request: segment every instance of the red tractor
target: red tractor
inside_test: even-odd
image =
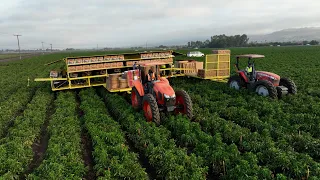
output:
[[[236,60],[235,68],[236,66],[237,75],[232,76],[229,78],[228,85],[232,88],[238,90],[242,88],[246,88],[252,90],[260,95],[265,96],[269,96],[272,98],[280,98],[284,95],[291,94],[297,94],[297,88],[295,84],[291,79],[282,77],[276,74],[270,72],[262,71],[256,71],[254,64],[254,59],[259,58],[264,58],[264,55],[252,54],[247,54],[245,55],[240,55],[236,56]],[[241,57],[248,58],[248,67],[244,70],[239,70],[239,60]]]
[[[160,112],[173,112],[176,114],[185,114],[191,120],[193,116],[192,102],[190,97],[186,91],[182,90],[176,91],[170,86],[169,81],[165,78],[159,76],[160,66],[164,66],[167,64],[159,62],[160,63],[151,63],[139,64],[139,80],[134,80],[131,95],[132,106],[138,110],[143,109],[145,117],[148,122],[154,121],[158,126],[160,123]],[[154,79],[148,79],[148,77],[152,77],[153,72],[155,74]]]

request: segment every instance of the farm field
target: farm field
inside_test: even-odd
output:
[[[19,57],[19,54],[0,54],[0,59],[5,59],[10,58]]]
[[[44,64],[69,56],[106,54],[112,52],[86,52],[51,54],[38,56],[11,62],[0,62],[0,72],[1,76],[0,91],[0,179],[154,179],[320,179],[320,60],[320,47],[304,47],[230,48],[232,54],[231,65],[235,62],[235,55],[251,53],[264,54],[266,58],[256,60],[255,69],[269,71],[292,79],[298,87],[298,94],[294,96],[287,96],[279,100],[262,97],[245,90],[237,91],[229,88],[226,83],[221,83],[184,77],[171,78],[170,82],[174,89],[182,89],[188,91],[193,103],[194,117],[192,121],[181,115],[177,116],[161,114],[161,126],[146,122],[142,113],[133,109],[130,104],[128,95],[124,94],[109,93],[103,88],[91,88],[57,92],[52,92],[49,83],[33,82],[34,77],[49,77],[49,71],[63,67],[64,63],[56,63],[49,66]],[[204,58],[188,58],[184,56],[178,59],[195,59],[203,62]],[[212,49],[200,49],[204,54],[209,54]],[[183,54],[189,50],[176,50]],[[246,61],[242,61],[242,67],[246,66]]]
[[[12,54],[8,53],[10,54],[0,54],[0,60],[9,59],[16,58],[20,56],[18,53]],[[22,58],[24,56],[30,55],[32,54],[25,53],[21,53]]]

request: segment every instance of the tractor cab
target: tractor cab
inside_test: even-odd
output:
[[[165,88],[169,90],[171,86],[170,87],[168,80],[165,78],[160,76],[164,75],[160,72],[160,68],[166,65],[168,63],[157,62],[155,63],[137,63],[139,71],[140,71],[140,76],[141,82],[144,88],[145,92],[147,92],[153,94],[155,97],[156,95],[154,90],[153,92],[154,87],[156,87],[156,89],[159,89],[158,86],[164,87],[166,83],[167,85],[168,83],[169,88]],[[175,95],[174,94],[174,92],[172,88],[171,87],[172,91],[166,93],[170,95],[171,96]]]
[[[191,119],[193,117],[192,112],[192,103],[190,98],[186,91],[182,90],[175,91],[170,84],[168,80],[164,77],[160,77],[160,67],[169,63],[157,62],[152,63],[138,63],[139,73],[140,71],[139,77],[140,76],[139,80],[134,80],[131,95],[132,106],[136,109],[142,109],[146,118],[149,122],[153,121],[157,124],[160,124],[160,112],[173,112],[176,114],[184,114]]]
[[[247,54],[245,55],[240,55],[236,56],[236,63],[235,65],[237,72],[243,74],[244,79],[247,81],[256,81],[257,79],[257,73],[255,67],[255,59],[258,58],[262,58],[266,57],[264,55],[252,54]],[[247,65],[247,66],[244,70],[240,70],[239,66],[239,62],[240,58],[248,58]]]
[[[264,55],[254,54],[246,54],[244,55],[240,55],[236,56],[236,62],[235,66],[237,74],[230,77],[228,83],[231,88],[238,90],[242,88],[246,88],[254,91],[260,95],[269,96],[273,98],[280,97],[287,94],[296,94],[297,89],[293,81],[288,78],[283,78],[276,74],[271,72],[261,71],[256,71],[255,64],[255,59],[260,58],[264,58]],[[239,69],[239,62],[240,58],[248,58],[248,66],[244,69]]]

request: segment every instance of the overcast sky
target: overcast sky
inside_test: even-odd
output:
[[[185,44],[190,40],[202,40],[216,34],[262,34],[288,28],[320,26],[320,0],[209,0],[94,0],[1,0],[0,11],[0,48],[16,48],[16,39],[12,34],[22,34],[20,40],[22,48],[41,48],[41,40],[47,48],[52,43],[53,47],[64,48],[70,47],[79,48],[92,48],[97,46],[102,47],[115,47],[139,45],[145,45],[146,41],[149,45],[158,44]]]

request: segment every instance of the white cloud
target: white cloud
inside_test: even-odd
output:
[[[185,42],[189,40],[204,39],[216,34],[238,34],[242,33],[253,34],[266,33],[291,27],[320,26],[318,19],[320,15],[320,2],[312,0],[268,0],[249,0],[245,1],[231,0],[218,1],[208,0],[199,0],[195,1],[189,0],[104,0],[78,1],[74,0],[30,0],[26,1],[18,0],[3,0],[0,10],[0,48],[16,48],[16,40],[11,34],[18,33],[22,34],[21,41],[22,48],[40,48],[43,40],[48,48],[51,42],[54,46],[63,48],[72,47],[95,47],[98,43],[100,47],[107,46],[119,46],[142,45],[147,41],[151,44],[170,42]]]

